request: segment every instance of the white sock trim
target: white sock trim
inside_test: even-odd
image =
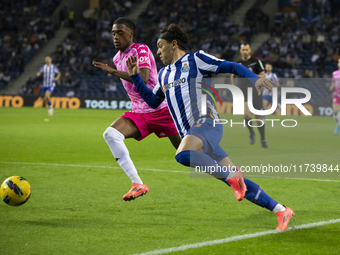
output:
[[[278,203],[273,210],[274,214],[275,213],[282,211],[285,211],[286,209],[284,206]]]
[[[114,128],[112,127],[108,127],[105,131],[103,135],[103,136],[105,140],[105,134],[108,133],[106,134],[112,133],[120,139],[122,140],[126,140],[125,139],[124,135]]]
[[[130,177],[130,178],[133,183],[142,184],[143,184],[143,182],[139,176],[140,175],[136,174],[131,176]]]

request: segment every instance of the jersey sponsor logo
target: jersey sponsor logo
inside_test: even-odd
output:
[[[150,62],[149,61],[149,57],[147,56],[143,57],[143,56],[139,58],[139,62],[142,63]]]
[[[169,83],[165,85],[163,85],[164,92],[165,91],[166,91],[173,87],[177,86],[178,85],[182,85],[180,84],[186,83],[186,78],[183,78],[179,79],[173,82]]]
[[[189,65],[186,63],[184,63],[183,67],[182,65],[182,70],[180,71],[184,72],[188,72],[190,69]]]
[[[146,50],[143,49],[139,52],[142,53],[147,53]]]

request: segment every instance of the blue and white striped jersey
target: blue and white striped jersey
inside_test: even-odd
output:
[[[278,82],[278,78],[276,74],[274,73],[267,74],[266,72],[265,77],[273,82],[277,83]],[[262,95],[265,96],[269,95],[270,97],[272,94],[272,92],[269,92],[268,89],[264,88],[262,92]]]
[[[217,73],[219,66],[223,61],[201,51],[191,54],[186,54],[174,63],[161,69],[158,75],[158,81],[156,86],[153,91],[156,95],[161,93],[165,94],[169,110],[181,137],[185,136],[190,128],[193,126],[200,116],[202,105],[202,90],[197,88],[204,88],[204,78],[210,78],[212,73]],[[219,119],[218,114],[212,104],[212,99],[208,96],[207,105],[207,113],[216,119]]]
[[[46,64],[41,67],[39,72],[43,75],[43,87],[53,87],[55,86],[55,82],[54,79],[56,74],[59,73],[59,68],[52,64],[49,66]]]
[[[144,83],[139,74],[130,76],[142,98],[154,109],[166,98],[169,110],[180,136],[184,137],[195,123],[202,116],[202,89],[209,90],[205,84],[206,78],[210,78],[213,73],[234,73],[248,78],[255,82],[259,77],[248,69],[240,64],[219,59],[202,51],[190,54],[186,54],[172,64],[161,69],[158,74],[157,84],[152,92]],[[219,119],[218,114],[213,105],[211,96],[207,96],[207,115],[215,119]]]

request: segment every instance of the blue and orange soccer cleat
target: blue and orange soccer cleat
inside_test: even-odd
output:
[[[237,167],[237,172],[236,170],[235,176],[227,180],[228,184],[230,185],[234,192],[234,194],[237,200],[240,201],[245,197],[245,194],[247,190],[246,185],[244,181],[243,175],[241,171],[240,172],[239,167]]]
[[[295,215],[294,211],[290,208],[288,207],[287,206],[285,211],[278,212],[276,213],[278,221],[278,228],[277,226],[276,230],[283,230],[287,229],[287,226],[289,222],[293,215]]]
[[[132,188],[129,190],[130,191],[123,196],[123,200],[128,201],[134,200],[136,198],[145,194],[149,191],[149,189],[145,184],[141,184],[133,183]]]

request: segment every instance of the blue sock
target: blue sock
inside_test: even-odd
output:
[[[229,173],[229,170],[225,167],[224,167],[211,158],[211,157],[204,153],[191,150],[186,150],[188,151],[183,151],[178,154],[175,156],[176,160],[176,161],[185,166],[190,166],[194,168],[197,166],[199,166],[201,170],[204,170],[204,172],[209,173],[215,178],[224,180],[228,177]],[[214,167],[215,171],[216,172],[210,172],[208,168],[206,167]]]
[[[48,104],[49,107],[51,107],[51,101],[49,101]]]
[[[246,185],[247,189],[245,196],[246,199],[260,206],[269,209],[270,211],[274,211],[273,210],[278,203],[265,193],[259,185],[253,182],[248,179],[244,178],[244,181]],[[227,182],[226,183],[229,185]]]

